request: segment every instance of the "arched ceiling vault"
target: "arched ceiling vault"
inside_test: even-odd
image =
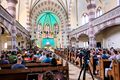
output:
[[[41,1],[41,2],[46,0],[35,0],[35,1],[31,0],[31,6],[32,6],[31,11]],[[54,0],[54,2],[59,3],[64,8],[65,11],[67,11],[67,8],[65,8],[65,3],[63,2],[63,0],[57,0],[56,1]],[[47,0],[50,1],[50,0]],[[51,0],[52,1],[52,0]]]
[[[58,4],[60,3],[55,1],[49,0],[40,0],[33,8],[30,15],[30,21],[32,26],[33,24],[32,20],[33,21],[34,20],[34,25],[36,23],[35,20],[36,21],[38,16],[45,11],[51,11],[59,17],[61,22],[61,27],[63,27],[67,25],[66,22],[67,24],[67,20],[68,16],[67,18],[67,13],[65,9],[63,9],[65,8],[60,5],[62,4]]]

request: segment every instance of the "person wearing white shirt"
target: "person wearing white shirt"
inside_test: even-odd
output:
[[[39,59],[41,63],[46,57],[45,53],[44,54],[44,51],[42,55]]]

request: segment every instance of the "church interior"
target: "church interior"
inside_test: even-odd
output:
[[[0,0],[0,80],[120,80],[120,0]]]

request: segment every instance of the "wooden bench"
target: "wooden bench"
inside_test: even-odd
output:
[[[90,68],[93,74],[93,64],[94,66],[93,60],[93,56],[91,56],[90,59]]]
[[[95,71],[99,72],[94,76],[99,77],[100,77],[100,64],[96,65],[95,61],[94,62],[94,57],[92,55],[90,58],[90,68],[93,74],[94,72]],[[102,62],[100,60],[102,59],[98,58],[98,62]],[[96,69],[97,70],[93,70],[95,69],[94,66],[95,64],[96,66],[95,65]]]
[[[100,73],[100,79],[103,80],[105,79],[105,68],[109,68],[111,63],[112,62],[107,59],[100,59],[99,65],[100,67],[99,75]]]
[[[116,59],[115,61],[114,59],[113,64],[112,70],[109,70],[108,72],[108,76],[110,80],[113,80],[111,79],[116,80],[120,80],[120,61],[119,63]]]
[[[50,71],[58,71],[63,72],[65,76],[67,79],[68,80],[69,80],[69,74],[68,70],[69,72],[68,68],[69,70],[68,65],[64,66],[60,66],[52,67],[41,67],[37,68],[39,67],[24,69],[18,69],[14,70],[6,69],[0,70],[0,80],[26,80],[28,74],[39,73],[37,74],[42,74],[43,72]]]
[[[26,63],[25,66],[29,68],[38,67],[48,67],[53,65],[49,63]],[[11,69],[11,66],[14,64],[0,64],[1,69]],[[57,66],[62,66],[62,64],[58,64]]]

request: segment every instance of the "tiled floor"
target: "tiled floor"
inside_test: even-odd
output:
[[[69,80],[78,80],[78,77],[80,72],[80,68],[79,68],[74,65],[70,63],[69,64]],[[90,74],[86,73],[86,80],[92,80],[92,78]],[[63,59],[63,65],[65,65],[66,61],[66,60]],[[83,78],[82,74],[83,75],[82,73],[80,80],[84,80],[81,78]],[[94,78],[94,80],[100,80],[98,79]]]
[[[79,68],[70,63],[69,64],[69,76],[70,80],[78,80],[78,78],[80,70]],[[92,78],[87,72],[86,75],[86,80],[92,80]],[[83,76],[81,74],[81,80],[82,80]],[[93,80],[99,80],[97,79],[93,78],[95,79]]]

